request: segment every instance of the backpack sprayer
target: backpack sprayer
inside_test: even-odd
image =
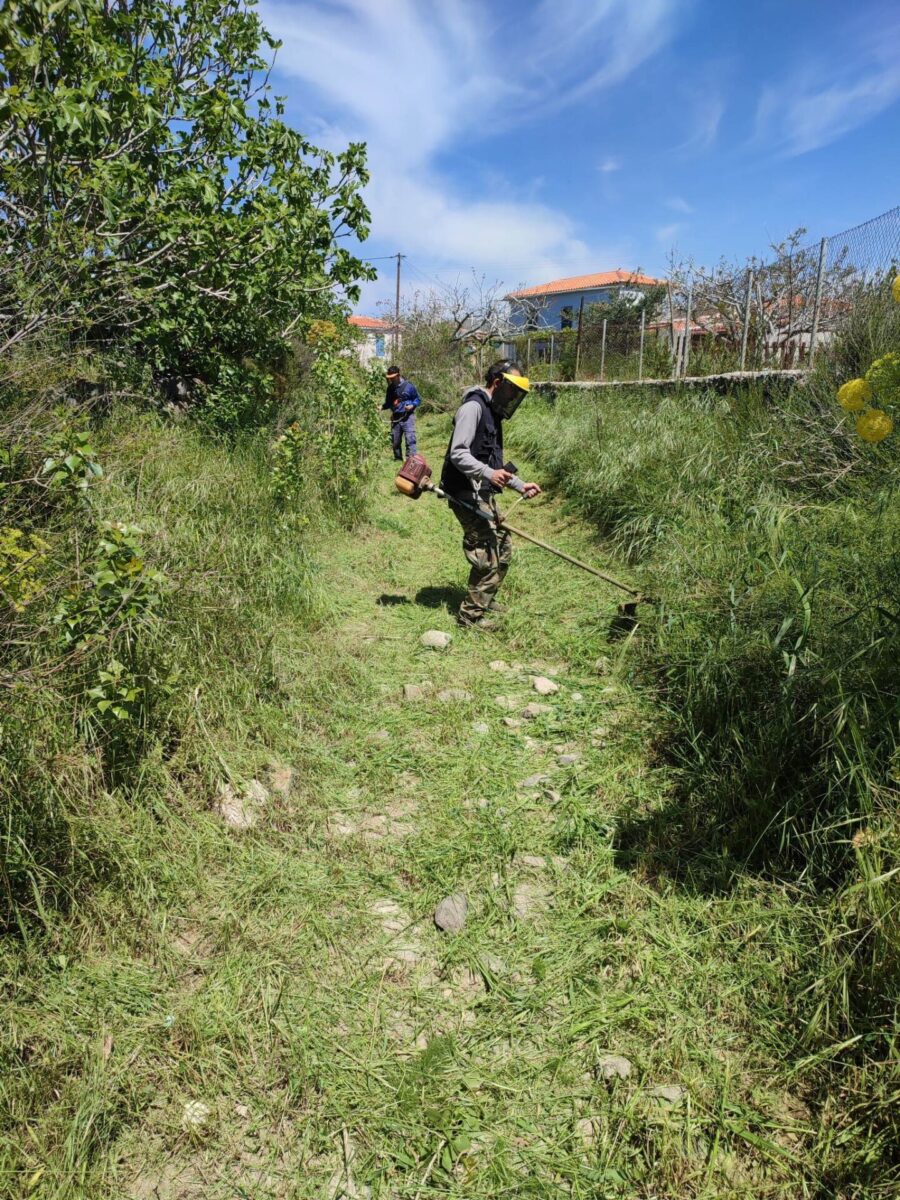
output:
[[[594,567],[579,560],[546,542],[510,524],[503,516],[484,505],[467,502],[451,496],[431,481],[432,470],[423,456],[416,453],[407,459],[395,480],[397,490],[411,499],[418,499],[425,491],[460,508],[473,512],[497,529],[504,529],[528,542],[597,577],[631,596],[632,600],[620,606],[620,614],[627,618],[633,618],[637,603],[643,599],[638,591]]]

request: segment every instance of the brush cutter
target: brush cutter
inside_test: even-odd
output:
[[[440,499],[444,499],[454,506],[473,512],[497,529],[504,529],[528,542],[593,575],[631,596],[632,600],[620,606],[620,616],[633,619],[636,605],[644,599],[637,590],[592,566],[577,559],[558,548],[510,524],[499,512],[476,502],[470,503],[449,495],[431,481],[432,470],[422,455],[414,454],[407,459],[395,480],[397,490],[411,499],[418,499],[424,492],[428,492]]]

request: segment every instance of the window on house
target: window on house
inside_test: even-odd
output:
[[[375,355],[380,358],[384,357],[385,349],[385,339],[383,335],[376,335],[375,340]]]
[[[572,305],[566,305],[561,308],[560,313],[560,329],[569,329],[573,327],[574,315],[574,310]]]

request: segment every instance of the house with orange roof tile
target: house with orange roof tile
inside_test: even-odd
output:
[[[632,296],[636,299],[648,288],[665,284],[665,280],[658,279],[637,272],[620,269],[563,278],[509,292],[505,297],[510,306],[510,323],[520,330],[558,330],[577,326],[579,308],[583,299],[585,307],[591,304],[605,303],[617,298]]]
[[[347,318],[349,325],[361,335],[357,345],[358,358],[363,366],[368,366],[370,362],[385,360],[392,345],[394,326],[390,321],[361,315],[352,315]],[[400,339],[398,334],[398,344]]]

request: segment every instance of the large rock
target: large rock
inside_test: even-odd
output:
[[[422,634],[420,638],[420,643],[423,647],[440,650],[446,649],[452,643],[452,635],[446,632],[437,630],[429,630]]]
[[[468,902],[466,896],[460,892],[444,898],[437,906],[434,913],[434,923],[442,932],[457,933],[462,929],[466,919],[468,907]]]
[[[531,676],[531,684],[533,688],[539,695],[546,696],[554,694],[559,691],[559,685],[545,676]]]

